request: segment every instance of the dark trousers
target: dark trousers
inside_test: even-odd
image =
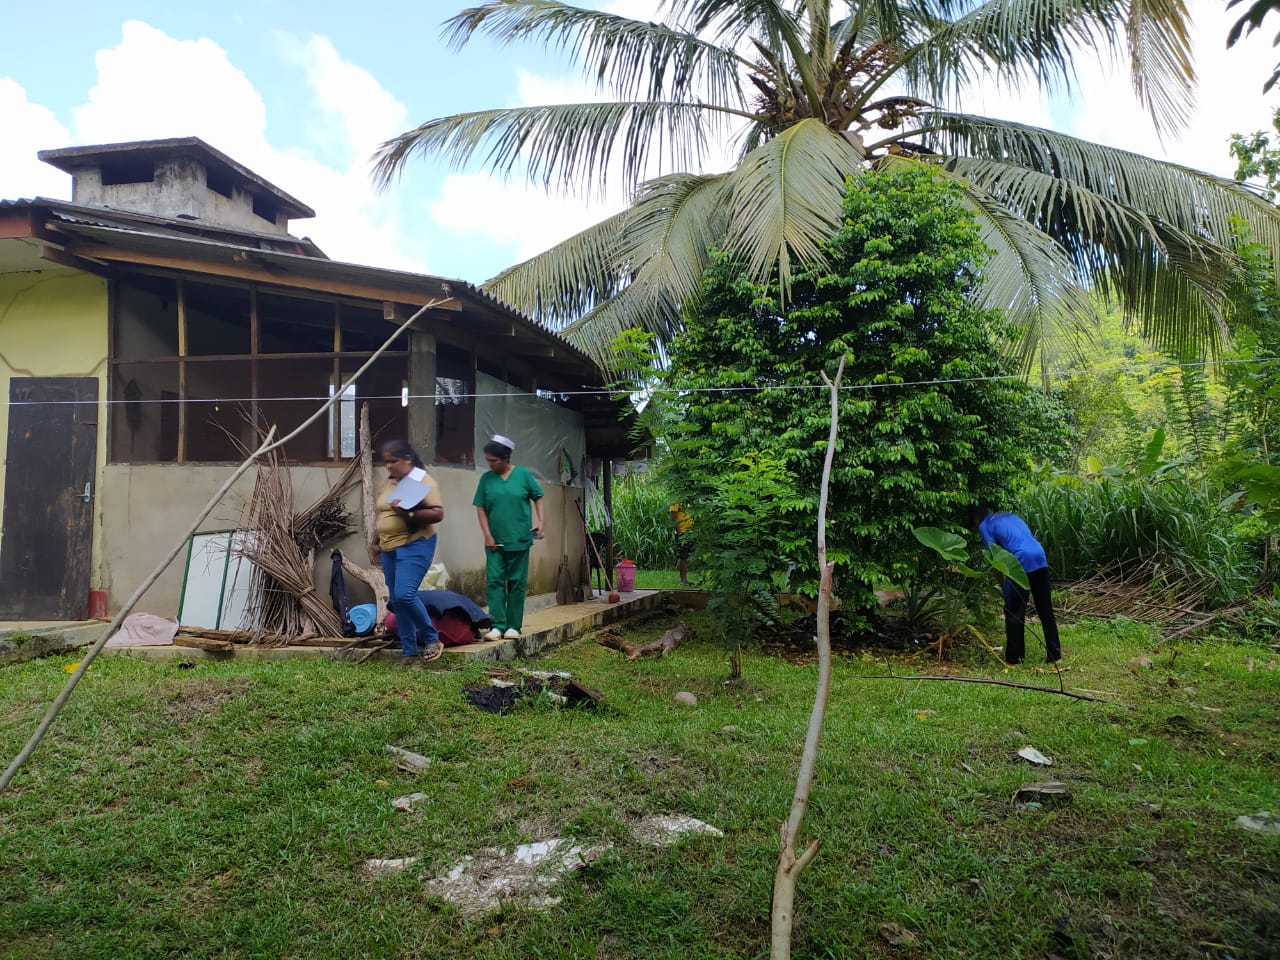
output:
[[[1007,578],[1004,584],[1006,647],[1004,652],[1006,663],[1013,664],[1021,662],[1025,654],[1025,620],[1029,597],[1034,600],[1036,613],[1042,625],[1048,662],[1056,662],[1062,657],[1056,621],[1051,601],[1051,589],[1048,568],[1042,568],[1027,574],[1030,590],[1025,590]]]

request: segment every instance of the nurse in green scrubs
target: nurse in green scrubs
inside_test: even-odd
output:
[[[482,638],[486,640],[512,639],[521,637],[528,570],[529,554],[533,541],[543,537],[543,491],[528,468],[511,464],[515,444],[511,439],[495,434],[482,450],[489,469],[480,478],[473,501],[484,540],[486,556],[486,589],[489,613],[493,618],[493,627]]]

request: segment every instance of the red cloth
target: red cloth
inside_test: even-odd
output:
[[[450,609],[441,616],[431,616],[432,622],[439,634],[441,642],[447,647],[468,644],[476,642],[474,627],[470,619],[458,611]]]
[[[439,616],[431,615],[431,622],[438,632],[440,640],[445,647],[476,643],[475,629],[469,618],[457,609],[451,609]],[[384,625],[389,635],[395,632],[395,617],[393,612],[387,611]]]

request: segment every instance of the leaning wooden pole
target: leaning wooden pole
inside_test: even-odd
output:
[[[829,388],[831,396],[830,430],[821,482],[817,532],[817,554],[821,576],[816,615],[817,619],[818,683],[807,731],[789,817],[782,827],[774,885],[771,918],[771,960],[790,960],[796,884],[800,874],[817,853],[822,842],[816,837],[801,853],[797,853],[798,836],[807,807],[831,685],[832,663],[829,620],[834,564],[826,560],[826,518],[829,485],[837,438],[839,389],[845,366],[842,356],[833,382],[823,370],[822,378]]]
[[[7,788],[18,771],[34,752],[88,668],[141,598],[185,546],[214,508],[258,458],[282,446],[300,434],[329,410],[374,362],[407,328],[436,303],[425,305],[399,326],[334,395],[294,430],[274,441],[275,427],[271,427],[263,443],[246,458],[200,510],[183,535],[127,600],[115,617],[87,652],[58,695],[26,744],[0,777],[0,792]]]

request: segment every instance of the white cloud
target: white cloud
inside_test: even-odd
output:
[[[0,76],[0,117],[4,118],[5,136],[0,139],[0,197],[13,200],[18,195],[25,197],[43,196],[62,199],[70,197],[70,182],[66,176],[38,159],[37,150],[67,146],[70,142],[69,133],[57,120],[51,110],[29,100],[25,89],[12,79]]]
[[[518,182],[505,183],[486,173],[451,174],[443,180],[438,198],[429,205],[430,215],[441,227],[455,233],[474,233],[486,237],[510,251],[509,264],[522,261],[573,235],[623,208],[623,200],[615,198],[604,204],[545,192]]]
[[[279,42],[289,60],[302,68],[312,89],[314,106],[320,123],[316,125],[347,154],[346,162],[365,165],[379,144],[404,129],[407,123],[407,109],[382,87],[367,70],[342,58],[328,38],[312,34],[304,43],[289,35],[280,34]]]
[[[268,149],[265,142],[266,112],[262,99],[246,76],[229,62],[224,50],[211,40],[179,41],[139,20],[124,23],[121,42],[115,47],[97,52],[95,61],[99,75],[86,103],[72,110],[73,128],[78,143],[88,144],[195,135],[252,167]]]
[[[123,25],[120,43],[96,54],[97,80],[85,103],[73,109],[70,136],[45,107],[30,103],[15,82],[0,78],[0,110],[10,131],[0,148],[5,196],[24,192],[69,197],[69,178],[34,159],[36,150],[48,147],[189,136],[198,136],[317,210],[317,219],[295,221],[292,232],[309,235],[333,258],[385,267],[424,271],[428,268],[413,252],[413,241],[402,232],[398,205],[376,194],[370,182],[368,159],[375,145],[402,129],[407,110],[366,71],[341,57],[328,39],[313,36],[303,40],[286,38],[287,61],[298,68],[322,118],[326,139],[316,150],[299,145],[280,150],[267,139],[267,107],[251,81],[212,39],[178,40],[145,23],[131,20]],[[316,157],[320,151],[340,159],[326,164]]]

